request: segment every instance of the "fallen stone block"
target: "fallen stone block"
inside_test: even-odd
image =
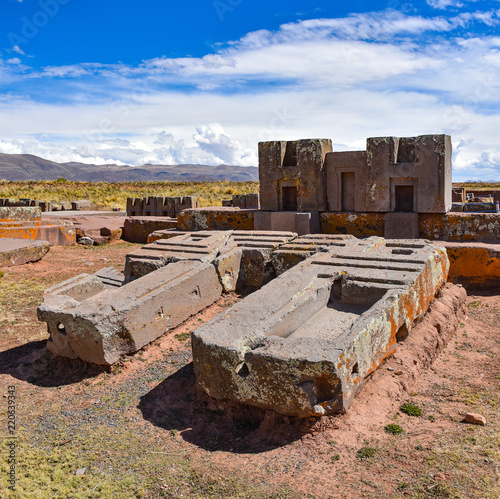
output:
[[[285,244],[295,239],[298,234],[291,232],[245,231],[233,231],[225,245],[221,249],[220,254],[214,263],[217,269],[224,291],[229,292],[248,286],[255,287],[260,287],[274,278],[276,274],[272,262],[272,257],[275,250]]]
[[[125,271],[126,278],[143,276],[158,269],[170,263],[185,260],[195,260],[205,262],[213,262],[217,256],[221,248],[226,242],[231,233],[230,231],[201,231],[199,232],[189,232],[183,235],[168,239],[161,239],[147,245],[140,249],[130,253],[126,256]]]
[[[71,209],[75,211],[90,210],[91,210],[92,206],[92,205],[91,201],[87,200],[76,200],[78,201],[71,202]]]
[[[37,207],[0,207],[0,238],[27,239],[43,241],[47,241],[52,245],[68,245],[75,244],[76,240],[76,234],[72,222],[62,221],[55,223],[41,219],[41,210]]]
[[[46,241],[36,241],[21,239],[12,239],[2,238],[0,241],[0,267],[5,266],[13,266],[20,265],[31,262],[35,262],[43,258],[50,248],[50,244]]]
[[[472,242],[460,242],[462,243],[440,241],[435,244],[439,244],[446,248],[450,264],[450,269],[448,277],[449,281],[466,287],[470,286],[493,287],[500,286],[500,244],[492,244]]]
[[[41,219],[41,210],[37,207],[11,207],[8,205],[0,208],[0,221],[7,222],[18,222],[37,221]]]
[[[149,234],[147,241],[148,244],[152,243],[160,239],[168,239],[170,238],[188,234],[191,231],[182,231],[174,228],[172,229],[168,229],[155,231]]]
[[[112,365],[123,355],[134,353],[169,330],[213,303],[220,297],[222,290],[215,269],[211,264],[194,261],[183,261],[170,264],[154,273],[113,289],[107,282],[113,277],[113,272],[107,270],[104,276],[84,274],[49,289],[44,294],[44,299],[37,312],[39,320],[47,322],[50,338],[47,347],[53,354],[70,358],[78,358],[95,364]]]
[[[124,225],[126,218],[117,216],[72,216],[71,218],[77,232],[77,238],[86,237],[90,237],[98,244],[107,243],[121,239]]]
[[[119,288],[125,284],[125,275],[113,267],[106,267],[96,272],[94,275],[98,277],[101,281],[105,288],[112,289]]]
[[[211,397],[257,406],[290,416],[307,417],[343,412],[349,408],[364,379],[397,350],[397,344],[408,338],[415,320],[423,315],[439,289],[446,281],[449,263],[444,249],[425,241],[391,241],[380,238],[370,238],[366,240],[347,240],[345,247],[332,247],[307,259],[195,331],[192,338],[194,368],[198,385]]]

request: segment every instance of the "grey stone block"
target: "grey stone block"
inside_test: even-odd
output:
[[[391,213],[386,213],[385,216],[384,237],[388,239],[419,239],[419,218],[418,213],[396,212]]]
[[[291,416],[307,417],[347,411],[364,379],[386,358],[394,353],[398,343],[407,337],[415,320],[424,314],[439,288],[446,282],[449,263],[444,250],[425,241],[386,241],[381,238],[370,238],[363,241],[347,239],[345,247],[332,247],[326,252],[318,253],[277,278],[194,332],[192,339],[194,365],[198,386],[215,399],[234,401],[276,411]]]
[[[44,295],[44,300],[38,309],[38,319],[47,322],[51,338],[48,343],[48,349],[54,354],[71,358],[78,358],[91,363],[109,365],[115,363],[122,355],[134,353],[169,330],[213,303],[220,297],[222,289],[214,267],[210,264],[192,261],[184,261],[171,264],[133,282],[115,289],[109,289],[97,275],[78,277],[49,290]]]

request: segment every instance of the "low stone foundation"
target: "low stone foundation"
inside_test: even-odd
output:
[[[500,243],[500,214],[486,213],[448,213],[446,214],[418,214],[418,226],[419,238],[432,240],[451,241],[470,241],[492,243]],[[351,234],[357,237],[366,237],[374,235],[384,236],[385,230],[385,215],[378,213],[360,213],[326,212],[320,215],[321,233],[330,234]],[[395,235],[393,230],[391,236]]]
[[[177,219],[177,229],[182,230],[196,231],[203,230],[254,230],[254,214],[257,210],[242,210],[238,208],[224,207],[213,207],[209,208],[187,209],[180,213]]]
[[[42,220],[40,208],[36,207],[0,207],[0,238],[18,239],[48,241],[50,245],[63,246],[74,244],[76,243],[76,230],[71,222],[62,220],[54,221],[48,221]]]

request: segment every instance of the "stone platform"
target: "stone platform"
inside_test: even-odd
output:
[[[445,250],[441,247],[422,240],[392,241],[374,237],[366,240],[345,240],[345,246],[332,246],[325,252],[319,252],[281,275],[265,286],[194,332],[192,339],[194,366],[198,385],[211,397],[257,406],[291,416],[308,417],[346,411],[352,402],[364,378],[378,367],[383,360],[394,353],[398,343],[406,339],[415,320],[423,315],[439,289],[446,281],[449,264]]]
[[[76,243],[76,232],[72,223],[64,220],[50,221],[46,220],[42,220],[40,208],[34,207],[0,207],[0,238],[6,238],[47,241],[52,245],[61,246],[71,245]]]
[[[143,217],[129,217],[124,221],[123,234],[123,239],[129,242],[147,244],[149,234],[159,230],[172,229],[177,229],[177,222],[176,218],[147,216]]]

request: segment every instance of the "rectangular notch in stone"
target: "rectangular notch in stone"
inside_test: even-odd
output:
[[[342,211],[355,211],[355,172],[341,172],[341,199]]]
[[[395,186],[395,212],[414,212],[414,186],[410,185],[401,185],[399,186]]]
[[[398,148],[397,157],[397,163],[414,163],[416,160],[415,147],[415,143],[414,143],[400,139]]]
[[[296,186],[282,186],[282,211],[297,211],[298,203],[297,196],[298,198],[298,191]]]
[[[283,162],[282,167],[297,167],[297,142],[293,141],[291,142],[287,142],[286,145],[285,154],[283,158]]]

